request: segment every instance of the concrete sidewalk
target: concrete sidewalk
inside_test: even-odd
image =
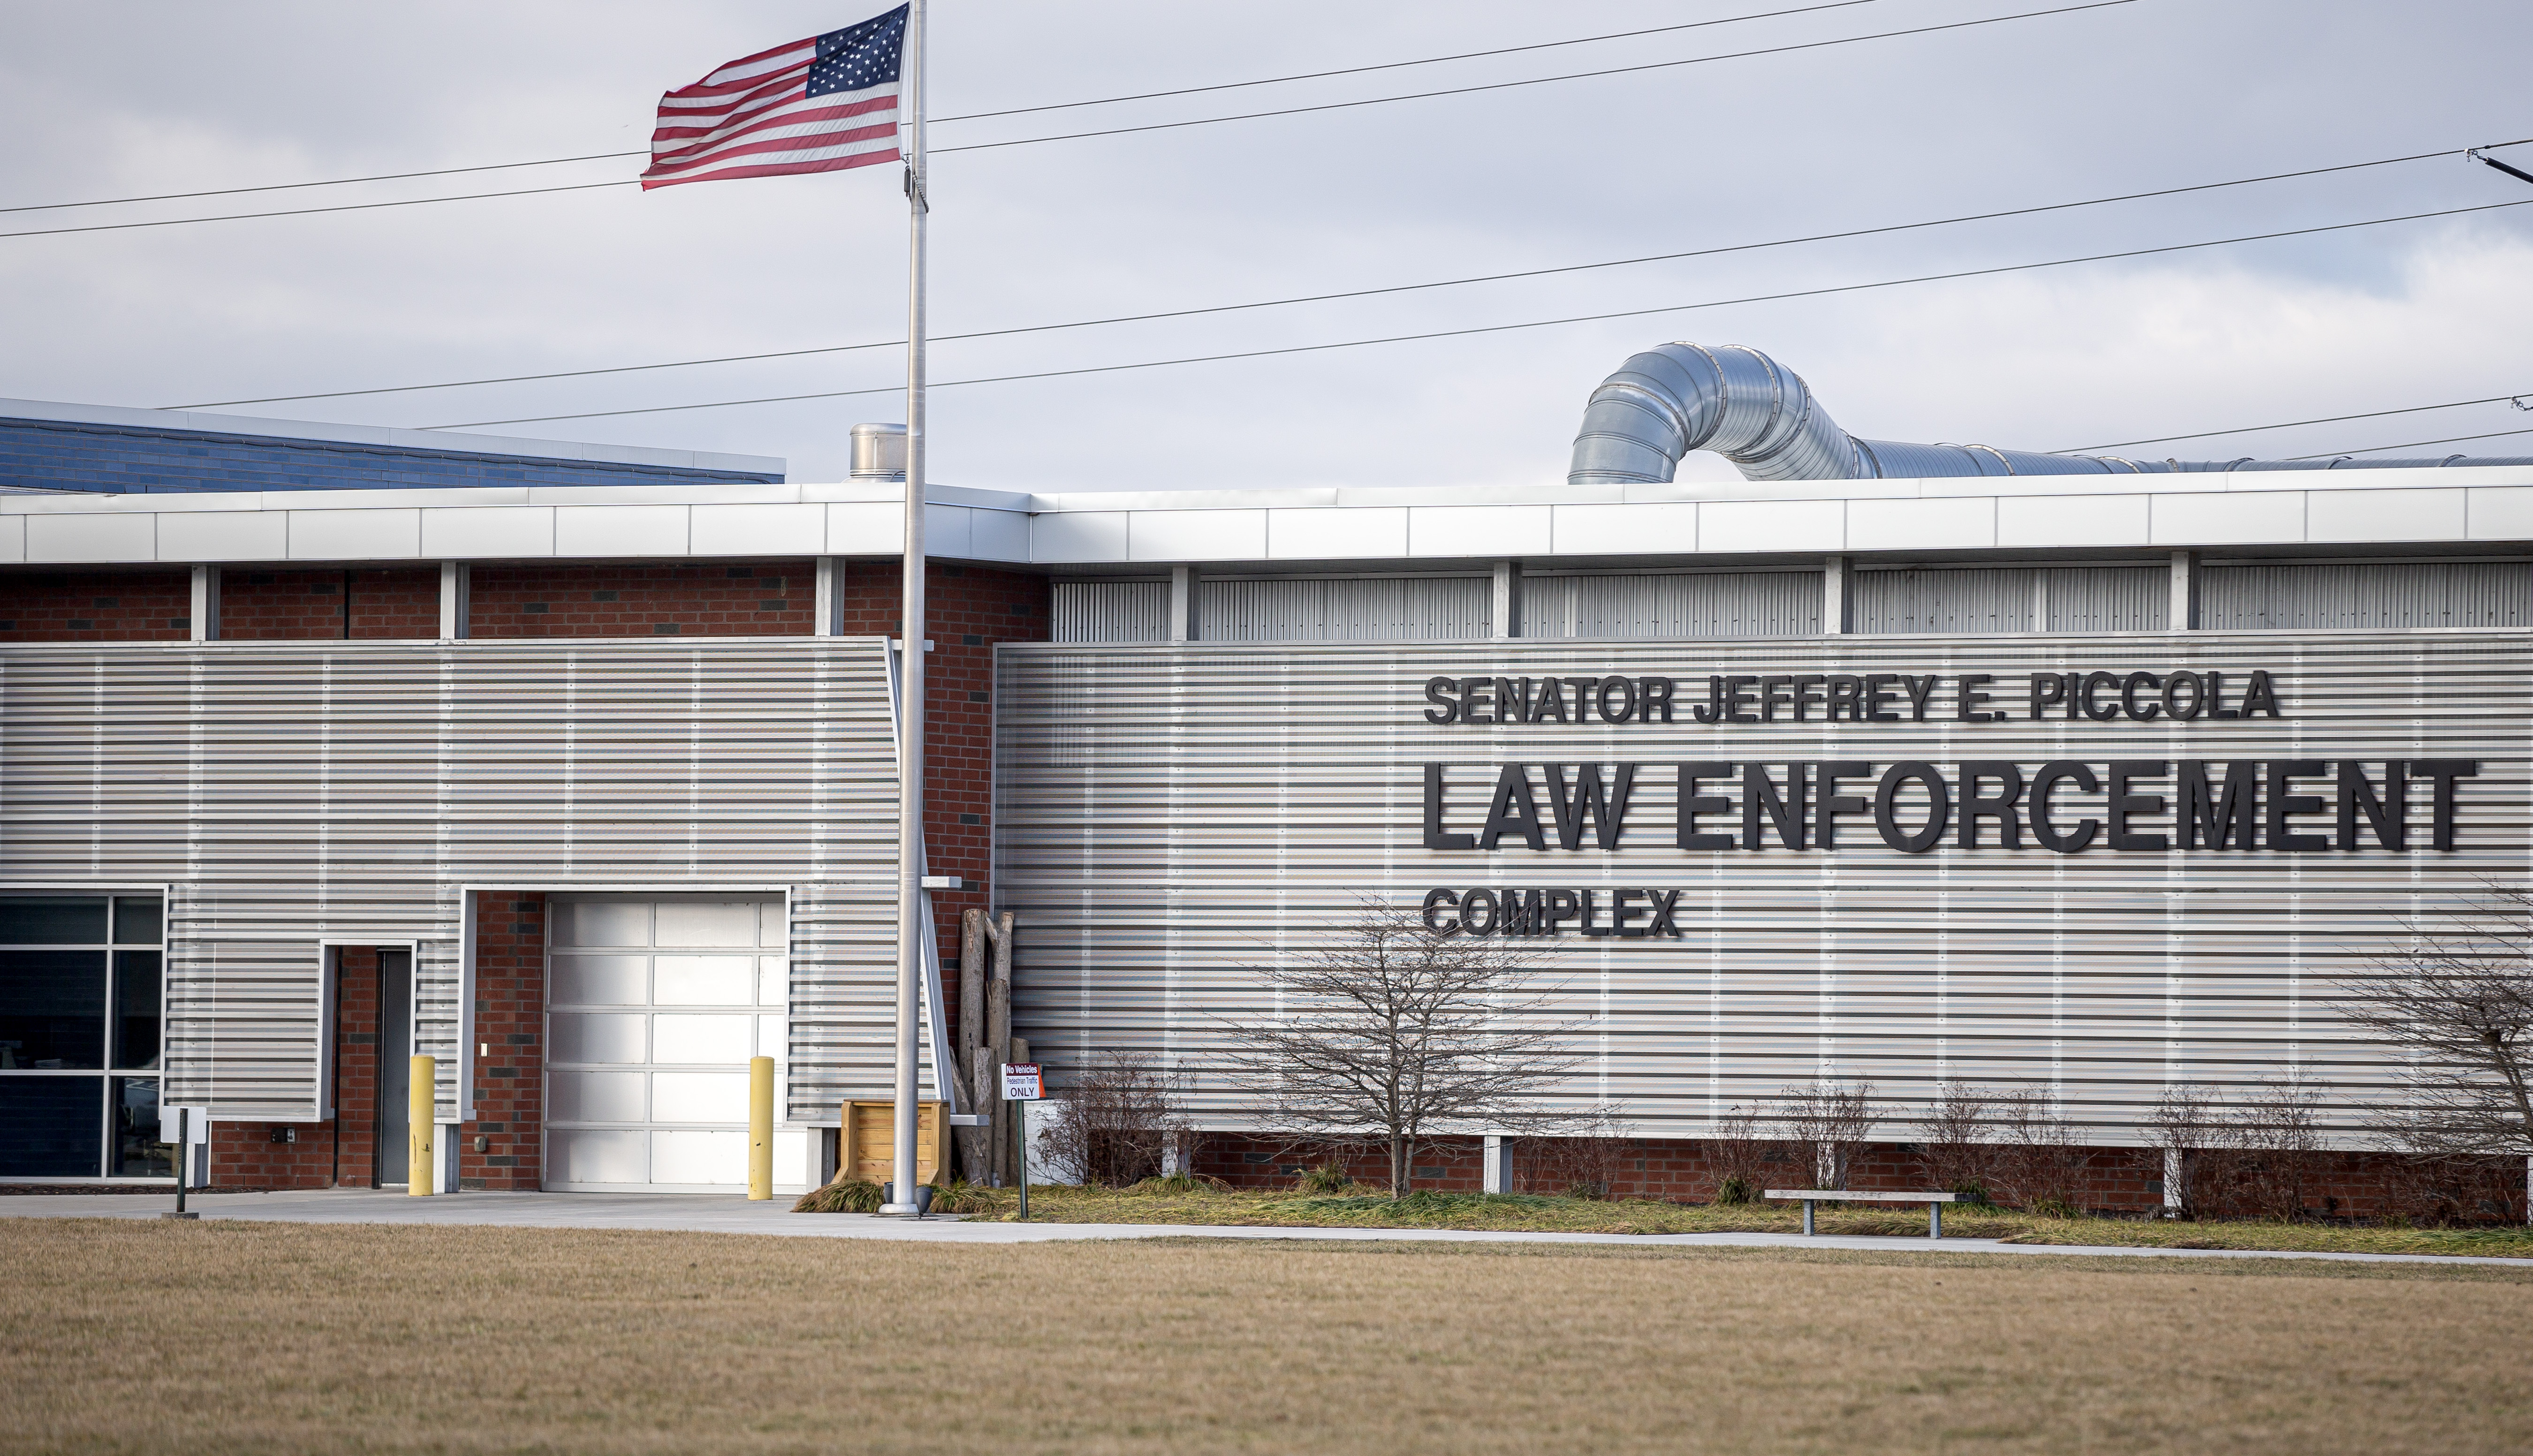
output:
[[[1284,1240],[1604,1245],[1638,1247],[1805,1248],[1860,1251],[2193,1258],[2249,1258],[2533,1267],[2533,1260],[2458,1255],[2021,1245],[1967,1238],[1851,1237],[1738,1233],[1646,1235],[1358,1228],[1307,1228],[1195,1225],[971,1222],[953,1218],[911,1220],[853,1214],[791,1214],[789,1196],[761,1203],[729,1196],[499,1193],[414,1197],[394,1192],[335,1190],[208,1194],[189,1199],[206,1221],[613,1229],[984,1245],[1171,1237]],[[153,1220],[173,1205],[173,1195],[0,1195],[0,1218],[106,1217]]]

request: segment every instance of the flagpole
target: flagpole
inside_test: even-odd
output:
[[[903,51],[901,105],[911,124],[905,180],[910,211],[909,320],[901,670],[898,956],[892,1178],[896,1196],[879,1211],[891,1214],[914,1214],[918,1130],[918,1006],[922,969],[922,914],[925,685],[925,334],[927,200],[925,190],[925,0],[910,0]]]

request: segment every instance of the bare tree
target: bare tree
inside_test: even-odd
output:
[[[2060,1112],[2046,1088],[2029,1085],[1996,1094],[1994,1119],[1999,1144],[1994,1178],[2003,1201],[2030,1211],[2072,1215],[2082,1210],[2083,1180],[2091,1157],[2075,1125]]]
[[[1986,1199],[1994,1193],[2000,1149],[1995,1137],[1993,1094],[1982,1088],[1959,1082],[1946,1082],[1921,1122],[1926,1136],[1917,1160],[1928,1189]]]
[[[1587,1112],[1575,1115],[1563,1136],[1522,1137],[1514,1148],[1523,1176],[1524,1191],[1599,1199],[1613,1195],[1626,1157],[1628,1128],[1623,1104],[1603,1101]]]
[[[1745,1204],[1757,1202],[1764,1191],[1767,1165],[1783,1160],[1784,1140],[1770,1132],[1760,1112],[1737,1106],[1716,1121],[1715,1130],[1707,1141],[1716,1182],[1713,1196],[1717,1204]]]
[[[1123,1188],[1163,1173],[1169,1151],[1192,1138],[1194,1128],[1186,1113],[1186,1080],[1146,1056],[1113,1051],[1095,1055],[1063,1091],[1040,1140],[1052,1161],[1077,1169],[1086,1184]]]
[[[2146,1124],[2153,1174],[2164,1185],[2166,1204],[2182,1217],[2197,1219],[2213,1216],[2221,1210],[2228,1181],[2236,1130],[2222,1117],[2213,1088],[2186,1083],[2168,1084]]]
[[[2321,1148],[2318,1087],[2291,1079],[2261,1082],[2245,1100],[2233,1119],[2233,1182],[2241,1197],[2262,1217],[2289,1222],[2302,1216],[2313,1157]]]
[[[2339,1006],[2343,1016],[2413,1057],[2407,1102],[2385,1118],[2378,1131],[2412,1152],[2444,1157],[2533,1156],[2533,889],[2492,883],[2481,897],[2423,925],[2413,923],[2414,948],[2377,962],[2372,975],[2352,980]]]
[[[1318,1143],[1378,1147],[1386,1153],[1393,1198],[1410,1191],[1416,1150],[1437,1136],[1492,1129],[1535,1134],[1562,1130],[1572,1118],[1536,1105],[1582,1060],[1557,1048],[1578,1023],[1546,1021],[1552,992],[1534,988],[1529,974],[1534,958],[1516,942],[1430,928],[1415,910],[1370,900],[1320,948],[1255,969],[1281,1005],[1273,1015],[1219,1021],[1233,1041],[1229,1069],[1266,1114],[1295,1137]]]
[[[1861,1150],[1879,1117],[1871,1105],[1872,1085],[1868,1082],[1852,1085],[1823,1081],[1809,1086],[1789,1086],[1782,1094],[1787,1108],[1783,1118],[1793,1141],[1811,1150],[1815,1188],[1846,1189],[1856,1153]]]

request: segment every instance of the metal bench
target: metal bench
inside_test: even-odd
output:
[[[1959,1200],[1960,1195],[1952,1193],[1920,1192],[1867,1192],[1833,1190],[1766,1190],[1765,1196],[1772,1200],[1802,1200],[1802,1232],[1807,1238],[1814,1235],[1814,1202],[1862,1202],[1926,1203],[1929,1211],[1929,1239],[1942,1238],[1941,1210],[1944,1204]]]

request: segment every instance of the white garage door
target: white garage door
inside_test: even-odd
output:
[[[787,928],[781,900],[679,899],[557,900],[549,920],[546,1189],[557,1191],[743,1193],[746,1181],[748,1059],[759,1054],[777,1058],[777,1110],[784,1106],[780,1082],[786,1067]],[[805,1189],[810,1130],[777,1127],[777,1184]]]

